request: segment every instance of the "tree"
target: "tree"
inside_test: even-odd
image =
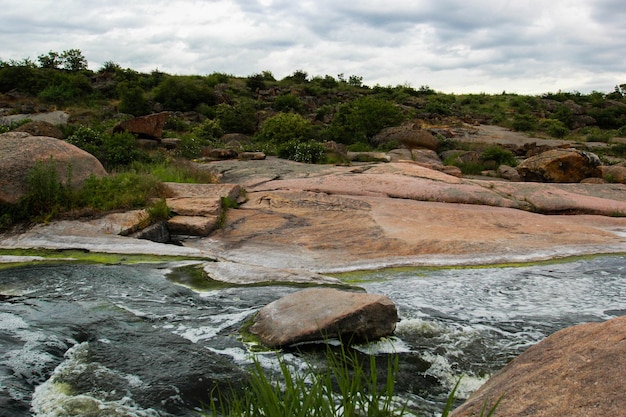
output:
[[[284,144],[291,141],[305,142],[313,138],[313,126],[311,122],[300,115],[296,113],[280,113],[266,120],[263,124],[258,135],[259,139],[278,144]]]
[[[117,90],[120,100],[119,107],[119,111],[123,113],[131,114],[135,116],[141,116],[150,113],[150,106],[144,95],[144,91],[138,83],[125,81],[118,84]]]
[[[71,49],[62,52],[60,56],[63,64],[63,68],[74,72],[82,70],[87,69],[88,64],[86,59],[82,53],[79,49]]]
[[[38,57],[39,64],[41,68],[48,68],[57,69],[61,66],[62,62],[61,58],[59,53],[53,51],[49,51],[47,55],[43,55],[43,54]]]

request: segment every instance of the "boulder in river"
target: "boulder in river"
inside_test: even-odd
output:
[[[258,336],[262,343],[270,347],[279,347],[292,345],[298,343],[340,337],[345,340],[373,340],[393,334],[398,318],[396,306],[388,297],[381,295],[344,291],[327,288],[312,288],[296,292],[279,299],[263,307],[256,316],[249,332]]]
[[[463,404],[451,413],[451,417],[466,417],[479,415],[484,403],[493,404],[502,397],[493,417],[521,417],[529,416],[538,417],[566,416],[570,417],[623,415],[626,408],[625,382],[626,368],[626,315],[601,323],[589,323],[571,327],[557,332],[530,348],[493,376]]]

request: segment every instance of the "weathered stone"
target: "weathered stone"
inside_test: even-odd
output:
[[[348,160],[358,162],[389,162],[391,159],[386,153],[382,152],[348,152],[347,155]]]
[[[412,159],[417,164],[433,169],[440,170],[443,168],[443,164],[436,152],[430,149],[414,149],[411,151]]]
[[[238,159],[245,161],[248,160],[263,160],[266,158],[266,154],[262,152],[242,152],[238,154]]]
[[[250,328],[250,332],[258,336],[265,345],[272,347],[288,346],[298,343],[340,337],[344,339],[363,340],[373,340],[393,334],[398,318],[396,307],[388,297],[380,295],[350,292],[326,288],[312,288],[290,294],[263,307],[255,318],[254,323]]]
[[[167,221],[167,227],[171,235],[202,236],[207,236],[217,228],[218,224],[218,219],[215,217],[193,216],[183,216],[179,215],[171,218]]]
[[[181,140],[178,138],[162,138],[161,141],[161,145],[167,149],[169,150],[176,149],[179,145]]]
[[[167,182],[163,184],[167,187],[168,194],[171,198],[194,197],[204,198],[225,197],[235,201],[239,198],[241,191],[241,186],[237,184],[200,184]]]
[[[41,136],[52,137],[58,139],[63,139],[63,134],[57,127],[50,123],[45,121],[32,121],[20,126],[13,130],[15,132],[25,132],[30,134],[33,136]]]
[[[159,222],[149,226],[130,235],[130,236],[138,239],[142,239],[149,240],[153,242],[164,243],[169,243],[171,240],[171,236],[167,227],[166,222]]]
[[[479,415],[484,403],[493,404],[502,397],[494,417],[545,417],[562,416],[575,417],[624,415],[626,408],[625,382],[626,360],[626,315],[601,323],[582,324],[559,331],[530,348],[494,375],[462,405],[451,413],[451,417],[466,417]]]
[[[71,187],[80,187],[86,178],[92,175],[99,177],[107,174],[101,163],[92,155],[69,143],[53,138],[41,136],[33,136],[25,132],[8,132],[0,136],[0,202],[9,203],[15,203],[28,192],[28,173],[39,161],[46,162],[51,160],[55,164],[59,181],[66,183],[68,176],[68,168],[71,173]]]
[[[626,183],[626,166],[611,165],[611,166],[600,166],[601,174],[602,178],[609,182],[622,183]]]
[[[145,116],[135,117],[121,122],[116,125],[113,130],[115,132],[128,132],[136,135],[141,138],[161,139],[164,126],[170,114],[169,112],[162,112]]]
[[[517,170],[513,167],[507,165],[501,164],[503,165],[498,166],[497,171],[498,175],[502,178],[507,180],[516,182],[521,181],[521,178]]]
[[[219,160],[233,159],[237,158],[238,154],[235,150],[231,149],[221,148],[208,148],[202,150],[202,156],[208,158]]]
[[[172,212],[179,215],[188,216],[220,216],[222,209],[221,196],[217,195],[218,196],[204,197],[183,197],[167,198],[166,203]]]
[[[379,144],[395,142],[401,144],[409,149],[424,148],[436,151],[439,147],[439,140],[428,131],[420,128],[419,123],[409,123],[401,126],[386,128],[372,138],[373,144]]]
[[[523,181],[549,182],[566,183],[576,183],[588,177],[601,177],[600,164],[600,160],[595,154],[571,148],[567,149],[553,149],[542,153],[524,160],[518,165],[517,170],[520,176]]]
[[[342,281],[336,278],[331,277],[311,272],[301,269],[279,269],[237,262],[220,261],[205,263],[203,269],[211,279],[218,281],[241,285],[277,283],[279,282],[286,283],[313,284],[311,283],[322,285],[343,285]]]

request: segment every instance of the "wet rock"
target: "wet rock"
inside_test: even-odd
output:
[[[626,366],[626,315],[605,322],[579,325],[555,333],[529,349],[506,366],[492,377],[463,404],[451,413],[451,417],[466,417],[478,415],[484,403],[493,404],[502,397],[494,416],[518,417],[526,416],[541,417],[563,416],[574,417],[623,415],[626,405],[626,397],[624,393],[624,373]]]
[[[79,187],[85,179],[92,175],[99,177],[106,175],[106,171],[100,162],[95,157],[79,148],[64,141],[49,137],[39,136],[33,136],[25,132],[8,132],[0,136],[0,202],[9,203],[15,203],[28,192],[28,172],[40,161],[46,162],[51,160],[55,163],[57,175],[59,180],[66,184],[68,177],[68,168],[71,167],[71,187]]]
[[[265,345],[272,347],[287,346],[302,342],[340,337],[345,340],[373,340],[393,334],[398,318],[396,307],[388,297],[380,295],[350,292],[326,288],[313,288],[300,291],[286,296],[263,307],[255,318],[249,332],[258,336]]]
[[[128,132],[136,135],[141,138],[157,139],[161,139],[164,126],[170,114],[169,112],[162,112],[145,116],[135,117],[121,122],[116,125],[113,130],[115,132]]]
[[[245,285],[265,283],[275,283],[279,282],[305,284],[309,284],[314,283],[322,285],[344,285],[339,279],[315,273],[300,269],[283,269],[269,268],[261,266],[242,263],[221,261],[206,263],[203,268],[210,278],[217,281],[226,282],[234,284]]]
[[[553,149],[542,153],[524,160],[518,165],[517,170],[520,176],[523,181],[549,182],[566,183],[576,183],[590,177],[600,177],[601,175],[599,158],[595,154],[571,148],[567,149]]]

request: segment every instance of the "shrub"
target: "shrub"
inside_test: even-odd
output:
[[[130,172],[126,172],[115,175],[98,178],[92,176],[87,178],[83,186],[78,193],[77,200],[82,207],[88,207],[100,211],[104,211],[116,209],[134,209],[144,207],[150,199],[163,197],[164,191],[162,183],[154,176],[147,174],[141,174]]]
[[[533,116],[529,114],[519,114],[514,117],[512,124],[513,130],[520,131],[528,132],[533,131],[537,129],[537,119]]]
[[[287,112],[292,111],[298,113],[302,112],[304,108],[304,105],[301,100],[297,97],[291,94],[288,94],[277,97],[274,102],[274,107],[277,111],[282,112]]]
[[[216,109],[216,118],[225,133],[238,133],[251,134],[255,132],[257,124],[256,112],[256,108],[253,101],[244,99],[232,106],[224,103],[218,105]]]
[[[550,136],[557,138],[562,138],[566,136],[569,132],[569,130],[563,122],[559,120],[553,119],[543,119],[540,123],[540,127],[546,131]]]
[[[140,158],[141,153],[138,148],[137,141],[134,135],[128,132],[121,132],[110,135],[105,135],[103,140],[102,147],[103,154],[102,159],[102,163],[108,169],[117,168],[131,164],[134,161]]]
[[[60,212],[69,208],[72,206],[71,176],[71,167],[69,167],[65,184],[59,179],[57,171],[57,163],[51,157],[48,161],[38,161],[33,168],[27,173],[27,194],[19,201],[20,210],[24,213],[28,213],[28,216],[39,221],[43,220],[46,221],[53,217]]]
[[[258,138],[265,141],[281,144],[292,141],[303,142],[312,139],[313,127],[311,122],[298,114],[288,113],[279,113],[279,114],[266,120],[263,124],[258,135]]]
[[[207,144],[215,143],[219,139],[223,136],[223,130],[220,125],[219,120],[207,119],[193,129],[191,133],[203,141]]]
[[[401,110],[393,103],[388,101],[365,96],[340,106],[328,129],[327,134],[328,138],[337,142],[349,145],[358,142],[368,142],[370,138],[384,128],[397,125],[404,119]]]
[[[117,90],[120,100],[118,107],[120,112],[134,115],[135,116],[147,115],[151,110],[148,102],[144,95],[144,90],[136,83],[122,82],[118,84]]]
[[[84,126],[79,126],[73,133],[66,138],[67,142],[74,145],[91,154],[100,160],[104,159],[103,158],[102,146],[104,141],[104,134],[97,130]]]
[[[323,144],[312,140],[304,142],[297,140],[292,140],[283,144],[279,149],[279,157],[299,162],[310,163],[318,163],[324,161],[325,157],[325,149]]]
[[[217,101],[213,90],[202,77],[184,76],[167,76],[154,90],[154,99],[162,104],[166,110],[181,111],[191,111],[201,104],[214,105]]]
[[[514,156],[512,152],[501,147],[496,145],[487,147],[482,153],[481,158],[485,161],[490,160],[495,161],[498,166],[503,164],[515,167],[517,165],[517,161]]]

